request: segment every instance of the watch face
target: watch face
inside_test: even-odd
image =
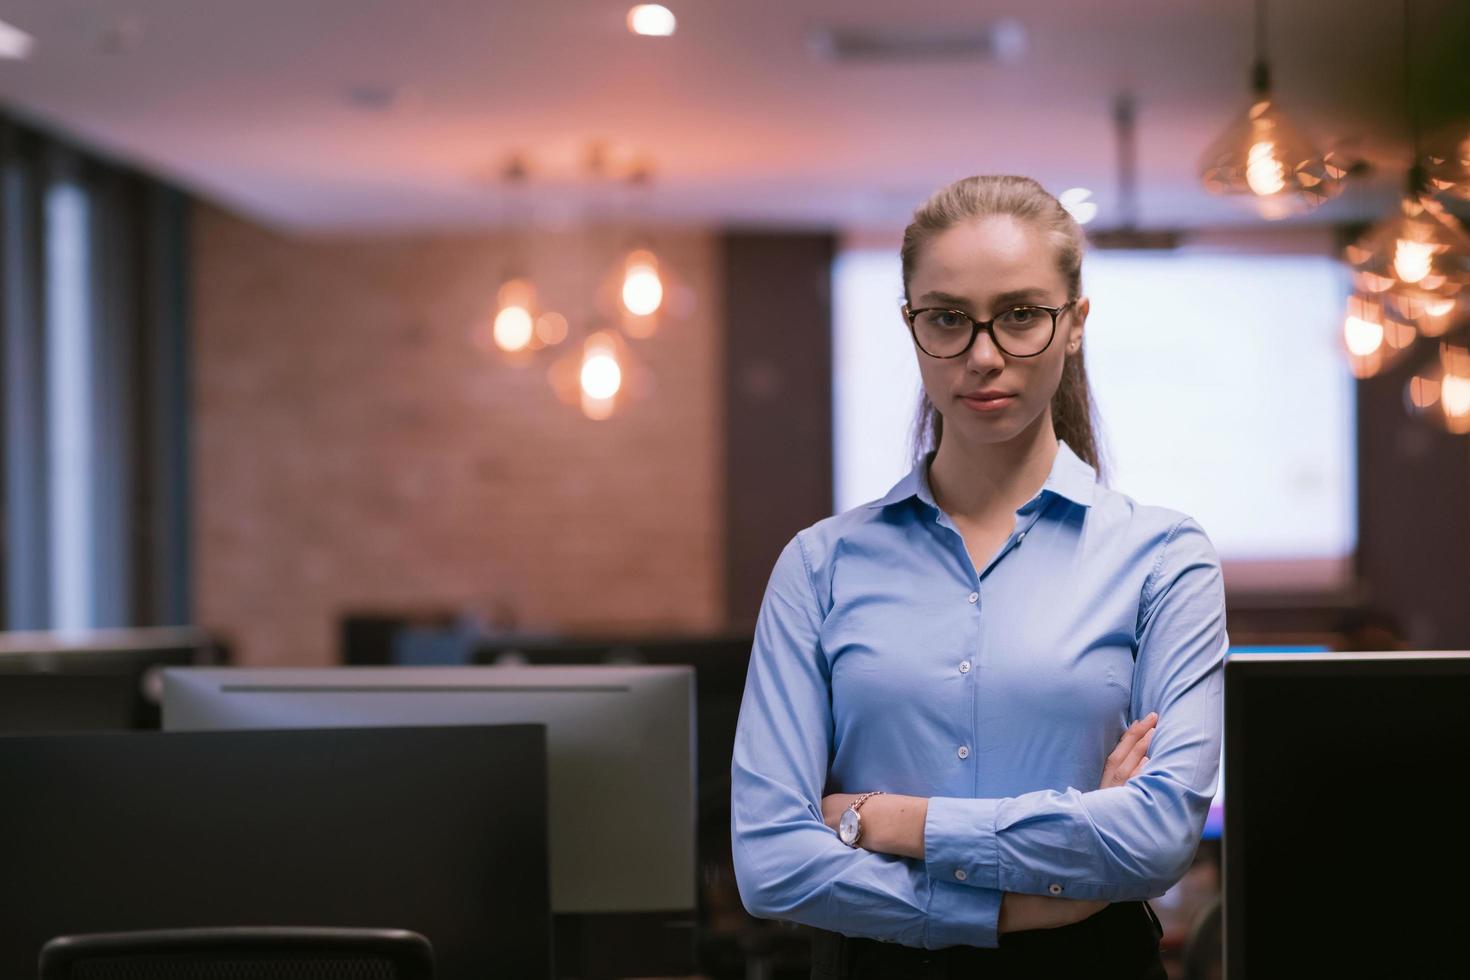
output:
[[[850,846],[854,845],[858,839],[861,825],[859,814],[850,808],[843,812],[839,824],[838,833],[842,842]]]

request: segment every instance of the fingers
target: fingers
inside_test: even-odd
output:
[[[1118,744],[1108,758],[1106,764],[1106,768],[1116,768],[1124,759],[1137,741],[1156,724],[1158,716],[1156,712],[1152,712],[1131,724],[1124,732]]]
[[[1105,762],[1101,788],[1123,784],[1135,774],[1145,756],[1158,720],[1157,712],[1151,712],[1144,717],[1137,720],[1126,729],[1118,744]]]
[[[1119,767],[1121,777],[1119,782],[1125,782],[1134,775],[1136,775],[1143,759],[1147,757],[1148,749],[1157,728],[1150,728],[1142,738],[1138,739]]]

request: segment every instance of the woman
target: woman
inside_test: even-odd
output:
[[[971,177],[941,190],[918,210],[902,244],[904,311],[924,381],[919,430],[933,448],[885,497],[799,531],[776,562],[760,613],[733,758],[732,848],[739,889],[751,914],[814,925],[813,977],[1163,976],[1157,920],[1144,902],[1178,881],[1192,860],[1214,788],[1220,748],[1224,598],[1218,558],[1200,526],[1180,513],[1139,503],[1102,485],[1081,348],[1090,303],[1081,294],[1082,231],[1053,197],[1025,177]]]

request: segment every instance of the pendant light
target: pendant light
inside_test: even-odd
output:
[[[537,350],[560,343],[567,336],[568,328],[565,317],[553,310],[542,309],[539,304],[537,287],[528,275],[531,258],[529,229],[531,212],[523,197],[530,170],[522,156],[511,157],[498,176],[502,192],[501,224],[506,234],[506,256],[496,293],[494,313],[476,328],[475,345],[486,352],[498,351],[511,364],[522,366],[528,363],[528,355]]]
[[[1399,362],[1412,346],[1418,335],[1413,325],[1403,319],[1379,297],[1355,291],[1348,299],[1342,337],[1343,346],[1353,375],[1360,379],[1376,376]]]
[[[1463,123],[1443,131],[1433,140],[1425,155],[1426,178],[1433,192],[1448,194],[1463,200],[1470,200],[1470,127]]]
[[[612,288],[616,297],[615,306],[620,327],[627,336],[637,339],[646,339],[656,333],[662,322],[669,291],[668,273],[644,234],[634,230],[612,275]],[[627,196],[623,211],[623,224],[636,228],[640,213],[646,212],[648,205],[648,189],[652,180],[652,169],[648,161],[639,161],[622,181]]]
[[[1262,216],[1272,220],[1310,211],[1338,193],[1346,173],[1340,164],[1329,156],[1325,158],[1283,114],[1273,99],[1270,68],[1267,60],[1265,0],[1257,0],[1255,7],[1255,57],[1252,69],[1252,103],[1209,148],[1200,161],[1200,180],[1211,194],[1248,196]]]
[[[1461,343],[1451,344],[1441,344],[1439,357],[1433,360],[1410,379],[1405,390],[1406,404],[1412,414],[1456,435],[1470,434],[1470,348]]]
[[[1466,298],[1470,296],[1470,237],[1433,197],[1436,192],[1457,192],[1464,166],[1436,153],[1422,154],[1412,83],[1412,0],[1405,0],[1403,22],[1403,73],[1404,99],[1410,127],[1411,158],[1406,192],[1393,216],[1378,225],[1346,250],[1345,257],[1354,268],[1355,294],[1350,298],[1343,338],[1353,373],[1362,378],[1382,371],[1405,351],[1391,349],[1388,337],[1411,334],[1440,339],[1438,354],[1417,370],[1404,387],[1405,405],[1411,415],[1453,434],[1470,434],[1470,323],[1464,319]]]
[[[1411,158],[1405,192],[1392,216],[1377,225],[1345,250],[1345,257],[1355,271],[1355,280],[1427,336],[1441,336],[1454,327],[1470,287],[1470,236],[1434,197],[1423,157],[1412,85],[1411,26],[1411,0],[1405,0],[1403,26],[1403,91],[1410,132]]]
[[[620,247],[616,268],[564,314],[547,308],[532,277],[531,212],[524,193],[532,171],[518,154],[491,176],[500,190],[504,256],[493,308],[478,319],[470,334],[476,348],[520,369],[550,359],[545,376],[556,397],[596,422],[611,419],[630,403],[650,397],[656,387],[653,371],[634,350],[634,342],[652,336],[664,315],[686,316],[692,303],[689,289],[674,278],[641,235],[627,235],[637,202],[625,202],[622,211],[609,212]],[[588,146],[584,167],[582,222],[574,258],[563,255],[572,269],[594,268],[606,261],[605,245],[594,243],[594,197],[600,191],[608,191],[612,167],[605,144],[596,141]],[[618,167],[616,192],[638,193],[648,186],[652,167],[645,162],[630,163],[626,169]],[[578,293],[562,282],[549,288],[561,298]]]

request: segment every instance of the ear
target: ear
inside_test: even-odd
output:
[[[1084,333],[1086,320],[1090,310],[1090,300],[1085,297],[1079,299],[1072,309],[1068,318],[1067,343],[1067,355],[1076,354],[1080,349]]]

